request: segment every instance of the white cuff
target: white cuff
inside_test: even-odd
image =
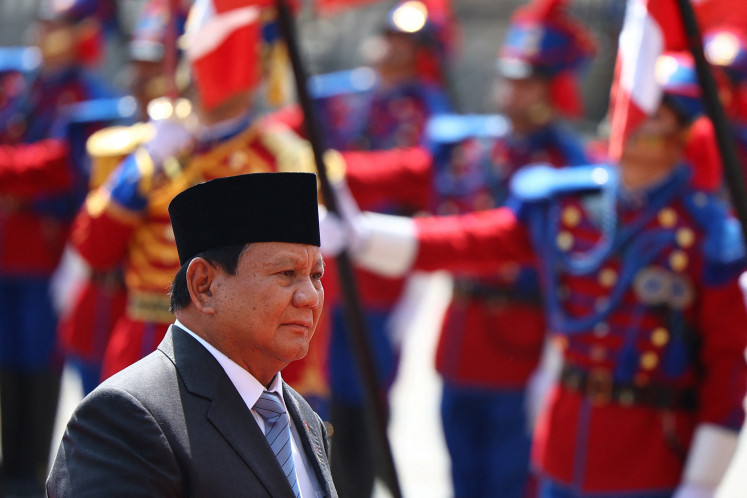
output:
[[[689,453],[683,476],[683,482],[714,489],[719,485],[726,471],[737,448],[738,432],[713,424],[702,424],[697,427]]]
[[[411,268],[417,252],[418,244],[415,223],[411,218],[367,212],[363,215],[365,226],[365,236],[360,247],[354,248],[353,253],[356,263],[364,268],[387,277],[399,277],[407,273]]]

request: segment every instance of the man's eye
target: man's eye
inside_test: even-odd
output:
[[[293,270],[286,270],[279,273],[282,275],[288,277],[292,277],[295,275],[295,271]]]
[[[321,280],[324,274],[323,272],[316,272],[311,275],[312,278],[316,280]]]

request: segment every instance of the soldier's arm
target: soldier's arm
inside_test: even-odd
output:
[[[53,194],[63,192],[70,188],[74,177],[70,164],[69,151],[65,141],[53,139],[47,139],[30,144],[8,145],[0,145],[0,193],[20,198],[26,198],[41,194]]]
[[[515,213],[510,208],[501,208],[455,216],[412,218],[386,215],[360,211],[348,190],[342,184],[338,189],[338,198],[347,247],[358,265],[379,274],[394,277],[403,275],[413,269],[428,271],[444,270],[455,271],[492,271],[502,263],[513,262],[531,262],[535,258],[529,234]],[[322,236],[322,249],[325,250],[325,240],[340,237],[330,233],[341,228],[325,221],[330,217],[326,212],[321,222]]]
[[[135,228],[139,223],[148,201],[147,197],[153,183],[154,167],[146,152],[140,149],[126,157],[112,173],[104,184],[89,193],[83,206],[74,220],[71,236],[72,245],[93,269],[106,270],[119,264],[126,255],[129,239]]]
[[[346,181],[356,200],[364,210],[383,202],[389,202],[407,206],[414,210],[426,210],[432,195],[432,155],[425,147],[409,147],[380,151],[350,151],[341,153],[345,166]]]
[[[699,355],[703,375],[699,392],[699,423],[694,436],[683,477],[683,487],[679,496],[686,497],[685,489],[702,489],[712,492],[718,487],[736,450],[739,432],[745,417],[743,400],[747,391],[747,365],[744,354],[747,347],[747,312],[738,282],[742,258],[734,256],[735,251],[723,245],[722,250],[713,250],[718,240],[711,236],[706,254],[699,306],[698,327],[701,332],[701,345]],[[733,248],[741,245],[736,241],[727,241],[733,237],[725,236],[723,242]]]

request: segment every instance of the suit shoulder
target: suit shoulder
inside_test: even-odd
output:
[[[99,391],[106,396],[110,396],[115,393],[124,393],[145,402],[150,399],[158,400],[164,393],[165,386],[170,383],[178,384],[178,373],[172,361],[160,350],[156,350],[135,363],[116,373],[101,383],[91,394]]]

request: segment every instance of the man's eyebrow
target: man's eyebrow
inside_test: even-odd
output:
[[[274,258],[272,257],[264,263],[264,267],[280,267],[288,265],[296,266],[295,265],[303,264],[304,258],[298,256],[286,255],[282,255]],[[320,265],[324,268],[326,268],[326,262],[323,257],[320,256],[313,265]]]
[[[272,257],[265,262],[264,265],[266,267],[273,267],[291,265],[297,265],[301,258],[293,256],[281,255],[283,256],[278,256]]]

